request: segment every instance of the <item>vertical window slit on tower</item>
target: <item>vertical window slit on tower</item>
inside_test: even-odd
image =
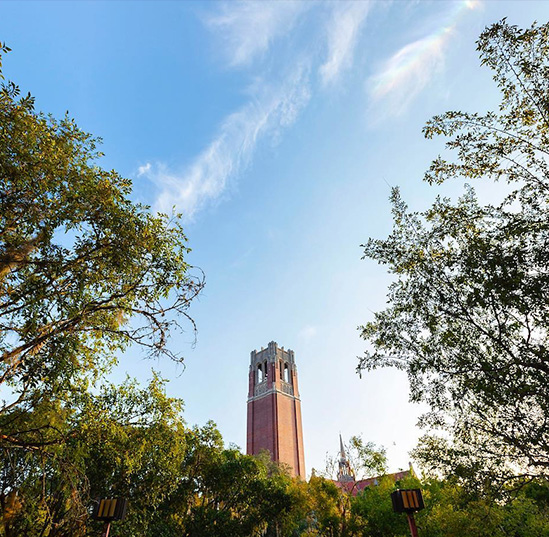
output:
[[[263,374],[262,364],[259,364],[257,370],[257,382],[259,383],[263,382],[264,378],[264,372]]]

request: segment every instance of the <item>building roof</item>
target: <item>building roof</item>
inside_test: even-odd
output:
[[[410,469],[380,476],[354,481],[334,481],[335,484],[342,490],[355,496],[360,492],[362,492],[365,488],[378,485],[380,480],[386,477],[390,478],[395,482],[399,481],[407,477],[414,476],[413,468]]]

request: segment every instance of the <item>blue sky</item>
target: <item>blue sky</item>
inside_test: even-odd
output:
[[[122,357],[115,379],[127,371],[144,382],[153,367],[170,379],[169,392],[184,399],[186,419],[191,424],[215,420],[227,441],[245,446],[247,380],[250,351],[273,341],[296,352],[302,400],[307,470],[323,468],[325,455],[338,450],[338,435],[359,434],[388,448],[390,469],[407,467],[409,453],[421,432],[414,426],[422,408],[408,404],[407,379],[391,369],[356,376],[357,357],[367,347],[356,328],[384,306],[389,277],[384,268],[362,259],[360,245],[370,237],[383,237],[391,230],[389,187],[398,185],[412,208],[426,208],[437,194],[458,196],[464,185],[455,183],[437,189],[422,183],[423,173],[442,147],[442,140],[425,141],[420,130],[429,117],[449,109],[479,111],[496,108],[499,96],[487,70],[480,67],[474,42],[485,26],[506,16],[511,23],[524,26],[548,20],[549,2],[412,1],[140,2],[4,1],[0,8],[0,39],[14,50],[4,59],[4,74],[36,97],[37,108],[59,117],[67,111],[83,129],[103,138],[104,165],[134,180],[134,200],[149,204],[154,211],[183,211],[191,253],[189,260],[206,272],[207,286],[190,311],[199,326],[196,346],[191,333],[172,336],[170,347],[186,356],[184,371],[167,362],[150,363],[135,350]],[[478,186],[486,200],[499,195],[493,184]]]

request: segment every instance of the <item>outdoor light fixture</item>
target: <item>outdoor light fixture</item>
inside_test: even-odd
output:
[[[105,525],[102,537],[108,537],[110,529],[110,523],[113,521],[119,521],[124,519],[126,515],[128,502],[127,498],[103,498],[98,500],[94,507],[92,514],[92,519],[105,522]]]
[[[393,505],[393,510],[396,512],[413,512],[418,511],[424,508],[424,503],[420,489],[400,489],[391,493],[391,497]]]
[[[425,507],[421,491],[420,489],[399,489],[391,493],[391,497],[394,511],[401,513],[403,512],[407,514],[408,521],[412,537],[418,537],[417,529],[413,513],[422,509]]]

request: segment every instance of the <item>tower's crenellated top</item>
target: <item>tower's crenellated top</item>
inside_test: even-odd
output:
[[[284,347],[279,347],[275,341],[270,341],[266,349],[262,347],[259,351],[255,350],[251,351],[251,357],[250,366],[255,366],[259,363],[268,362],[272,363],[281,360],[290,364],[295,368],[295,358],[294,351],[290,349],[285,350]]]
[[[265,396],[274,391],[280,391],[290,396],[298,398],[299,394],[297,384],[297,370],[294,352],[290,349],[284,349],[284,347],[279,347],[275,341],[271,341],[266,348],[263,348],[259,351],[255,350],[251,351],[250,368],[249,398]]]

